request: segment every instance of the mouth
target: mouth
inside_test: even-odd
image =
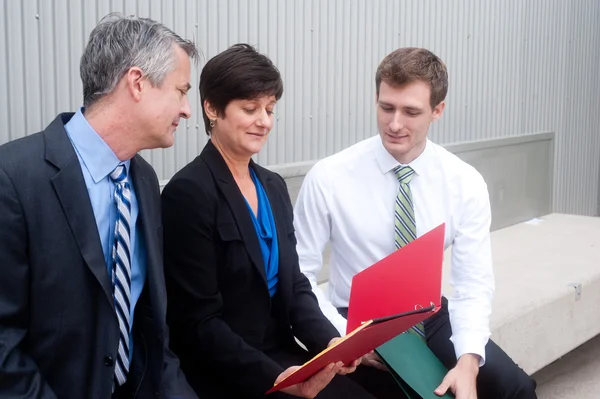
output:
[[[255,137],[261,138],[267,135],[264,133],[247,132],[247,134]]]
[[[401,141],[408,138],[410,136],[407,134],[403,134],[405,135],[399,134],[394,134],[387,132],[386,131],[386,136],[393,141]]]

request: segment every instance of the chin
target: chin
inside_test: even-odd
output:
[[[256,150],[257,149],[247,149],[247,154],[251,157],[259,153],[260,151],[260,149]]]
[[[411,146],[405,144],[387,143],[385,146],[386,150],[397,160],[399,161],[408,155],[411,151],[412,147],[409,147]]]
[[[160,148],[168,148],[174,145],[175,141],[174,133],[173,135],[172,133],[169,137],[165,137],[161,143]]]
[[[264,146],[264,143],[259,143],[261,144],[255,143],[253,143],[245,147],[246,152],[247,152],[252,155],[254,155],[260,152]]]
[[[409,151],[411,147],[409,143],[396,143],[387,141],[386,143],[385,141],[385,146],[388,151],[393,154],[401,154]]]

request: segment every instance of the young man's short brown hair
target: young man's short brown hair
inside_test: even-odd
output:
[[[433,109],[446,98],[448,86],[448,76],[446,67],[442,60],[427,49],[405,47],[407,48],[400,48],[387,55],[382,61],[378,67],[376,74],[376,91],[379,96],[380,85],[382,81],[393,87],[399,87],[411,82],[422,81],[429,84],[431,89],[430,104]]]

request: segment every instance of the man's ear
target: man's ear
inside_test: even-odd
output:
[[[433,110],[432,117],[432,121],[438,120],[442,115],[445,108],[445,101],[441,101]]]
[[[138,67],[131,67],[127,72],[125,77],[126,81],[127,88],[133,98],[137,101],[141,101],[142,94],[145,89],[148,82],[144,79],[144,75],[142,70]]]

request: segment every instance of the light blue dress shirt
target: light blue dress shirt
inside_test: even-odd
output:
[[[131,268],[130,323],[130,332],[133,325],[135,306],[141,294],[146,278],[146,255],[144,243],[138,228],[137,220],[139,213],[139,208],[130,172],[130,160],[121,162],[110,148],[89,124],[82,112],[84,108],[80,108],[65,126],[65,129],[78,157],[95,217],[109,278],[112,282],[112,251],[117,212],[114,196],[116,186],[110,179],[109,175],[119,164],[123,164],[126,169],[131,192],[130,246],[132,263]],[[130,337],[130,362],[133,352],[133,339]]]

